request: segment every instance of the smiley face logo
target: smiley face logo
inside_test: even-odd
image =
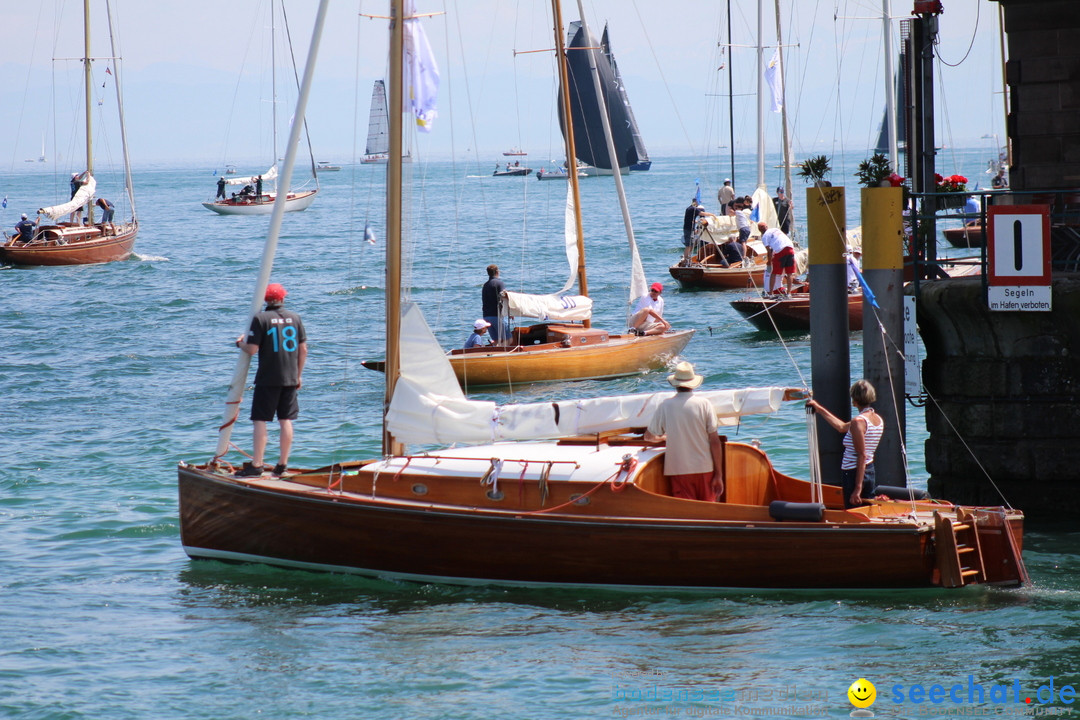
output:
[[[863,678],[859,678],[848,689],[847,696],[854,707],[862,709],[870,707],[876,701],[876,688],[872,683]]]

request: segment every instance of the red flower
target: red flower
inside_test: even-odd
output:
[[[901,176],[894,172],[886,178],[892,187],[899,187],[905,182],[905,178]]]

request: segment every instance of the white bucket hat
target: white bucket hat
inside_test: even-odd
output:
[[[478,330],[483,329],[490,327],[490,323],[482,319],[477,319],[474,323],[474,329]]]
[[[692,389],[701,385],[703,381],[703,376],[695,373],[693,365],[691,363],[683,361],[677,365],[674,373],[668,376],[668,381],[673,387],[680,388],[688,388]]]

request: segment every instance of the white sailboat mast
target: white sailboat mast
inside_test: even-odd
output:
[[[603,129],[616,187],[631,256],[631,264],[630,303],[645,295],[645,278],[635,240],[631,217],[629,211],[621,175],[621,159],[617,157],[608,111],[596,63],[596,53],[590,48],[588,54],[591,75],[600,113]],[[582,0],[577,1],[582,30],[586,39],[592,38],[587,23]]]
[[[887,140],[890,163],[894,171],[898,171],[899,166],[898,143],[898,129],[897,124],[894,55],[892,43],[890,0],[882,0],[883,46],[884,51]]]
[[[320,41],[330,0],[320,0],[303,78],[298,96],[294,122],[291,129],[283,168],[280,176],[287,187],[290,182],[294,167],[317,58]],[[259,312],[265,299],[265,291],[272,269],[287,199],[286,193],[278,193],[275,199],[255,290],[249,310],[246,331],[253,316]],[[239,409],[252,357],[241,349],[230,384],[215,454],[211,464],[216,464],[228,451],[232,428],[239,415]]]
[[[758,0],[757,9],[757,74],[757,188],[766,188],[765,179],[765,149],[764,126],[764,54],[763,41],[764,29],[763,0]]]
[[[271,107],[272,109],[272,147],[273,153],[272,162],[272,166],[276,166],[278,161],[277,156],[277,144],[276,83],[276,66],[275,3],[271,0],[270,7],[271,14],[270,23],[271,31],[270,35],[271,57],[272,99]],[[279,186],[275,178],[275,189]],[[284,186],[288,189],[288,184]]]
[[[119,122],[125,177],[125,185],[133,221],[136,216],[135,200],[132,181],[129,151],[126,133],[126,128],[122,90],[120,59],[117,51],[113,29],[111,9],[111,4],[106,2],[107,15],[109,24],[111,54],[114,65],[114,83],[116,92],[119,116]],[[44,140],[42,154],[44,157]]]

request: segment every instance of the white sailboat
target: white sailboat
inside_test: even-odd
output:
[[[130,218],[113,220],[116,206],[98,191],[94,160],[93,122],[95,106],[92,98],[94,58],[91,53],[91,23],[90,0],[83,0],[83,29],[84,51],[82,56],[83,76],[85,139],[85,170],[71,175],[72,194],[68,201],[37,209],[38,219],[28,239],[18,234],[0,243],[0,261],[16,265],[45,266],[94,264],[124,260],[132,254],[138,230],[123,110],[120,60],[111,18],[109,14],[110,58],[114,70],[105,69],[115,78],[116,104],[124,169],[124,187]],[[42,153],[38,162],[45,162],[43,133]]]
[[[272,163],[264,173],[241,176],[228,173],[219,180],[219,193],[213,200],[201,203],[204,208],[223,215],[270,215],[280,192],[279,175],[277,163],[277,117],[276,58],[276,17],[275,2],[271,0],[270,11],[272,98],[271,108],[272,120]],[[314,188],[294,190],[290,187],[285,190],[285,212],[306,210],[314,201],[319,190],[316,167],[305,122],[304,126],[311,178]],[[240,188],[239,192],[226,193],[226,188]]]
[[[385,164],[388,158],[389,144],[389,123],[385,84],[383,79],[374,81],[369,114],[369,126],[365,154],[361,162],[367,164]],[[412,162],[411,154],[408,150],[401,155],[404,162]]]

